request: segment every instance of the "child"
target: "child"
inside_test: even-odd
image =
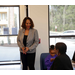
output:
[[[48,55],[45,59],[45,65],[47,66],[47,70],[50,70],[51,65],[52,65],[55,58],[57,57],[56,52],[54,49],[54,45],[51,45],[49,51],[50,55]]]

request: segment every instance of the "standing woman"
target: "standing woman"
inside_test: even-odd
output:
[[[39,42],[38,34],[37,30],[33,28],[34,26],[34,24],[31,18],[29,17],[25,17],[22,23],[22,26],[20,27],[22,27],[19,31],[19,33],[17,39],[17,43],[20,49],[20,54],[23,67],[23,70],[27,70],[27,67],[28,65],[30,70],[35,70],[34,65],[35,61],[36,49],[37,46]]]

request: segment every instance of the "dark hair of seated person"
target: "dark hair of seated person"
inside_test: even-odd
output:
[[[54,50],[54,45],[51,45],[49,49],[49,51],[52,50]]]

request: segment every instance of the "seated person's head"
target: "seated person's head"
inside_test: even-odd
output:
[[[50,55],[53,56],[56,54],[55,50],[54,49],[54,45],[51,45],[49,51]]]
[[[67,50],[67,47],[65,43],[60,42],[56,43],[55,48],[55,50],[56,50],[58,55],[63,54],[65,54]]]

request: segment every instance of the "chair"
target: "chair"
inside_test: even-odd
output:
[[[40,57],[40,69],[42,70],[46,70],[47,69],[45,63],[45,58],[50,54],[48,53],[42,53]]]
[[[72,58],[72,59],[75,63],[75,50]]]

